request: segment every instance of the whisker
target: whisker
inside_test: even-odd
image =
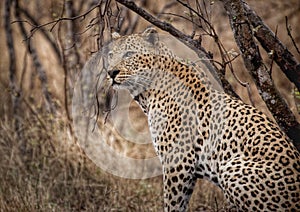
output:
[[[152,80],[151,80],[147,77],[141,76],[136,77],[138,78],[128,79],[128,82],[132,83],[130,84],[132,85],[136,85],[144,87],[149,87],[151,84]]]

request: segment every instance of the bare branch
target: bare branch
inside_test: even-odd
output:
[[[180,0],[177,0],[178,3],[179,1],[179,3],[187,8],[198,16],[201,20],[202,21],[203,21],[208,28],[209,30],[213,32],[213,35],[216,35],[215,31],[210,22],[205,18],[204,17],[204,16],[197,11],[192,8],[189,4],[185,3]],[[211,33],[207,32],[205,33],[209,34]],[[203,27],[202,29],[204,30]]]
[[[253,31],[255,36],[262,46],[268,53],[273,51],[274,60],[285,74],[291,82],[293,82],[300,91],[300,64],[289,51],[286,46],[283,45],[269,28],[265,25],[261,19],[248,5],[244,3],[243,6],[251,25],[253,26]]]
[[[68,38],[66,38],[71,40],[71,47],[64,48],[64,43],[62,39],[62,24],[60,23],[58,27],[58,43],[61,49],[61,57],[62,65],[64,73],[64,106],[65,110],[69,129],[72,136],[73,138],[74,133],[72,125],[72,118],[70,114],[69,105],[69,88],[68,84],[69,74],[69,70],[72,70],[80,60],[78,51],[77,51],[75,43],[74,27],[75,27],[73,22],[71,22],[67,24],[67,32]],[[67,17],[72,17],[73,15],[73,7],[72,2],[68,1],[63,3],[63,7],[64,6],[61,12],[62,17],[65,11],[66,10]],[[68,64],[67,58],[71,56],[71,64]]]
[[[75,35],[76,27],[75,23],[72,21],[66,23],[67,25],[67,44],[69,44],[72,46],[66,46],[65,52],[66,50],[66,55],[69,59],[69,69],[74,69],[79,63],[80,65],[80,57],[76,43],[77,43],[77,40]],[[74,13],[73,5],[72,1],[66,1],[65,4],[65,8],[66,16],[69,17],[73,17]],[[82,65],[78,68],[81,69]]]
[[[30,30],[30,34],[29,35],[26,39],[30,39],[34,34],[36,31],[44,27],[51,25],[50,31],[52,31],[59,22],[66,21],[73,21],[79,19],[85,19],[86,16],[94,10],[101,7],[102,1],[98,1],[100,2],[94,6],[84,13],[80,15],[72,17],[62,17],[52,21],[42,24],[35,26]]]
[[[138,25],[139,19],[140,21],[140,16],[138,15],[136,15],[132,21],[128,25],[124,31],[124,33],[128,34],[132,34]],[[142,0],[140,3],[141,7],[145,6],[146,0]],[[129,10],[128,12],[127,10],[128,14],[129,14]],[[131,17],[129,15],[127,17]]]
[[[42,91],[46,100],[46,103],[48,107],[48,112],[49,110],[52,114],[56,111],[55,110],[51,97],[51,95],[48,89],[48,81],[47,77],[46,72],[40,60],[37,52],[35,48],[31,43],[30,40],[27,40],[27,49],[30,54],[32,58],[33,63],[36,69],[40,79],[42,87]],[[27,32],[26,31],[24,24],[24,22],[18,22],[23,38],[26,39]],[[18,1],[19,0],[15,1],[15,15],[17,19],[20,19],[20,16],[18,8]]]
[[[6,42],[9,52],[9,64],[10,74],[9,76],[11,85],[11,89],[13,90],[15,89],[16,79],[15,80],[16,74],[16,59],[15,54],[14,43],[13,39],[11,26],[10,21],[10,14],[11,10],[10,9],[11,5],[11,1],[10,0],[6,0],[5,3],[5,26],[6,38]]]
[[[217,63],[215,60],[214,62],[220,65],[221,65],[221,72],[225,73],[226,67],[228,66],[234,77],[241,86],[246,87],[248,92],[251,103],[253,103],[253,101],[251,95],[249,83],[245,83],[240,80],[235,73],[232,66],[232,60],[224,46],[220,40],[212,24],[209,20],[209,14],[204,0],[203,2],[203,6],[200,5],[199,1],[196,1],[197,8],[198,12],[190,6],[189,3],[185,3],[179,0],[176,1],[180,3],[180,4],[187,8],[191,13],[191,20],[188,21],[193,23],[193,27],[197,26],[209,36],[213,39],[218,48],[220,55],[221,55],[222,63]],[[192,17],[195,16],[199,18],[199,24],[195,23],[195,22]],[[194,33],[193,31],[192,36]],[[204,7],[204,9],[201,8]],[[234,57],[233,60],[235,59]]]
[[[33,27],[40,25],[36,19],[28,12],[29,11],[23,8],[18,5],[18,7],[16,9],[28,19],[29,19],[29,21],[23,20],[19,20],[11,22],[13,23],[17,22],[22,21],[29,24]],[[54,52],[56,55],[58,59],[60,59],[60,55],[59,50],[57,46],[53,40],[51,38],[44,28],[41,28],[41,32],[50,44],[54,50]]]
[[[286,27],[288,35],[290,38],[293,44],[293,45],[298,53],[299,55],[300,53],[299,49],[291,33],[291,28],[288,23],[288,18],[286,15],[285,18]]]
[[[14,43],[10,21],[11,17],[11,2],[10,0],[6,0],[5,3],[5,12],[4,17],[5,25],[6,43],[8,48],[9,62],[9,85],[11,90],[12,108],[12,112],[14,117],[15,117],[14,121],[15,129],[18,133],[19,130],[19,122],[17,110],[19,105],[20,100],[19,97],[19,89],[17,84],[16,73],[16,55],[14,47]]]
[[[295,130],[300,129],[300,126],[295,117],[284,100],[277,91],[272,80],[270,73],[264,64],[260,54],[259,49],[255,42],[249,20],[245,14],[245,11],[241,0],[222,0],[224,4],[225,9],[227,12],[234,35],[236,41],[240,49],[246,67],[249,71],[253,78],[258,88],[260,94],[263,99],[279,125],[294,141],[295,145],[298,141],[289,133],[291,129]]]
[[[177,29],[172,25],[169,23],[160,20],[149,13],[135,4],[134,1],[126,0],[116,0],[116,1],[125,6],[139,15],[147,21],[151,23],[157,27],[169,33],[186,45],[189,47],[198,54],[199,58],[207,58],[211,59],[210,55],[201,45],[198,40],[193,39],[189,36],[183,33]],[[203,60],[203,62],[214,77],[216,74],[221,81],[223,87],[226,92],[227,92],[231,95],[237,97],[231,86],[227,81],[225,78],[224,73],[218,72],[216,71],[217,69],[212,63],[207,60]]]
[[[239,56],[239,54],[238,54],[232,59],[231,60],[230,55],[220,40],[212,24],[209,20],[209,13],[207,9],[207,5],[206,5],[204,0],[203,3],[203,7],[197,0],[196,3],[197,11],[194,9],[188,4],[181,2],[183,1],[177,0],[178,2],[187,8],[191,11],[193,16],[197,16],[199,19],[200,24],[195,23],[194,20],[188,20],[193,23],[193,26],[197,26],[198,27],[205,32],[208,36],[212,37],[214,41],[218,48],[220,55],[221,55],[222,63],[218,63],[217,61],[213,61],[216,63],[220,65],[222,70],[226,70],[226,67],[228,67],[236,80],[239,84],[247,89],[247,91],[251,104],[254,105],[254,103],[253,98],[251,94],[251,90],[249,82],[242,82],[237,75],[234,70],[232,66],[232,62],[235,58]],[[201,8],[204,7],[204,9]]]
[[[157,15],[157,18],[160,18],[160,15],[165,13],[166,10],[172,7],[177,4],[176,1],[172,1],[170,2],[165,4],[164,6]]]

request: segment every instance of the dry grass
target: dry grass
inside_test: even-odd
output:
[[[34,116],[30,115],[25,118],[21,119],[21,126],[18,134],[14,129],[14,124],[5,116],[1,118],[0,127],[0,211],[162,211],[163,200],[161,176],[146,180],[135,180],[123,179],[116,177],[104,172],[90,161],[82,152],[78,146],[74,144],[69,134],[62,117],[51,118],[46,116],[39,116],[46,125],[46,129],[42,127]],[[190,205],[192,211],[222,211],[223,203],[222,193],[206,181],[198,184]]]
[[[127,211],[128,209],[141,210],[151,210],[158,211],[161,206],[160,201],[160,180],[156,179],[141,181],[126,180],[114,177],[108,174],[104,173],[79,151],[79,148],[71,143],[66,130],[62,121],[56,118],[55,123],[59,123],[60,127],[54,126],[54,120],[50,121],[49,118],[44,118],[44,121],[48,119],[47,131],[41,127],[36,119],[33,118],[22,121],[21,133],[17,134],[13,129],[12,123],[6,120],[1,120],[0,136],[0,211],[92,211]]]

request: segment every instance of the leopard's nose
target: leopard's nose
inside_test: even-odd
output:
[[[113,79],[115,79],[115,78],[118,74],[120,71],[121,70],[110,70],[112,71],[108,71],[108,75]]]

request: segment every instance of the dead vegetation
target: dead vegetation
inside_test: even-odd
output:
[[[104,172],[98,167],[73,143],[64,121],[60,118],[39,117],[47,124],[47,130],[38,124],[37,118],[31,116],[21,121],[22,135],[22,139],[14,131],[10,121],[6,119],[1,121],[0,136],[0,158],[1,162],[0,167],[0,211],[120,211],[162,211],[162,180],[160,176],[151,179],[141,180],[123,179]],[[191,203],[191,211],[199,210],[214,211],[220,211],[224,210],[225,205],[221,191],[211,184],[207,182],[200,182]]]
[[[114,1],[73,1],[54,0],[50,1],[32,1],[6,0],[1,3],[1,18],[0,45],[2,52],[0,66],[0,154],[0,211],[162,211],[162,178],[158,177],[146,180],[133,180],[116,177],[101,170],[86,156],[77,144],[72,129],[70,110],[74,82],[86,60],[108,40],[112,31],[117,31],[123,34],[143,31],[150,24],[134,13]],[[192,37],[204,47],[214,60],[218,61],[224,75],[238,95],[246,102],[251,103],[247,90],[238,81],[228,69],[228,61],[223,61],[213,37],[207,35],[213,31],[203,32],[200,26],[205,26],[188,7],[184,7],[176,1],[158,1],[154,4],[142,0],[137,2],[139,7],[145,8],[162,20],[172,24],[181,32]],[[299,59],[295,45],[299,46],[298,23],[300,5],[298,0],[285,2],[279,1],[249,1],[250,4],[272,28],[287,47]],[[196,1],[207,6],[203,13],[209,19],[225,49],[223,53],[235,55],[239,51],[233,40],[233,36],[224,10],[220,2],[206,1]],[[199,181],[190,204],[190,211],[228,211],[220,190],[206,181]],[[284,76],[268,54],[263,54],[267,67],[271,67],[273,80],[298,120],[299,100],[299,93],[293,84]],[[271,115],[260,97],[250,76],[245,70],[242,61],[239,57],[232,62],[233,69],[241,81],[250,83],[252,97],[255,105]],[[292,42],[285,30],[285,26],[287,16],[289,33],[294,36]],[[7,42],[7,36],[12,39]]]
[[[1,120],[0,137],[0,175],[1,179],[0,184],[0,211],[126,211],[130,210],[139,211],[160,211],[161,203],[161,182],[160,178],[140,181],[122,179],[103,172],[100,168],[94,165],[73,142],[67,132],[67,128],[61,118],[50,119],[47,117],[42,117],[43,121],[47,124],[47,131],[38,125],[35,117],[29,117],[21,121],[22,135],[22,139],[14,132],[13,127],[8,120]],[[56,122],[55,126],[50,123]]]

